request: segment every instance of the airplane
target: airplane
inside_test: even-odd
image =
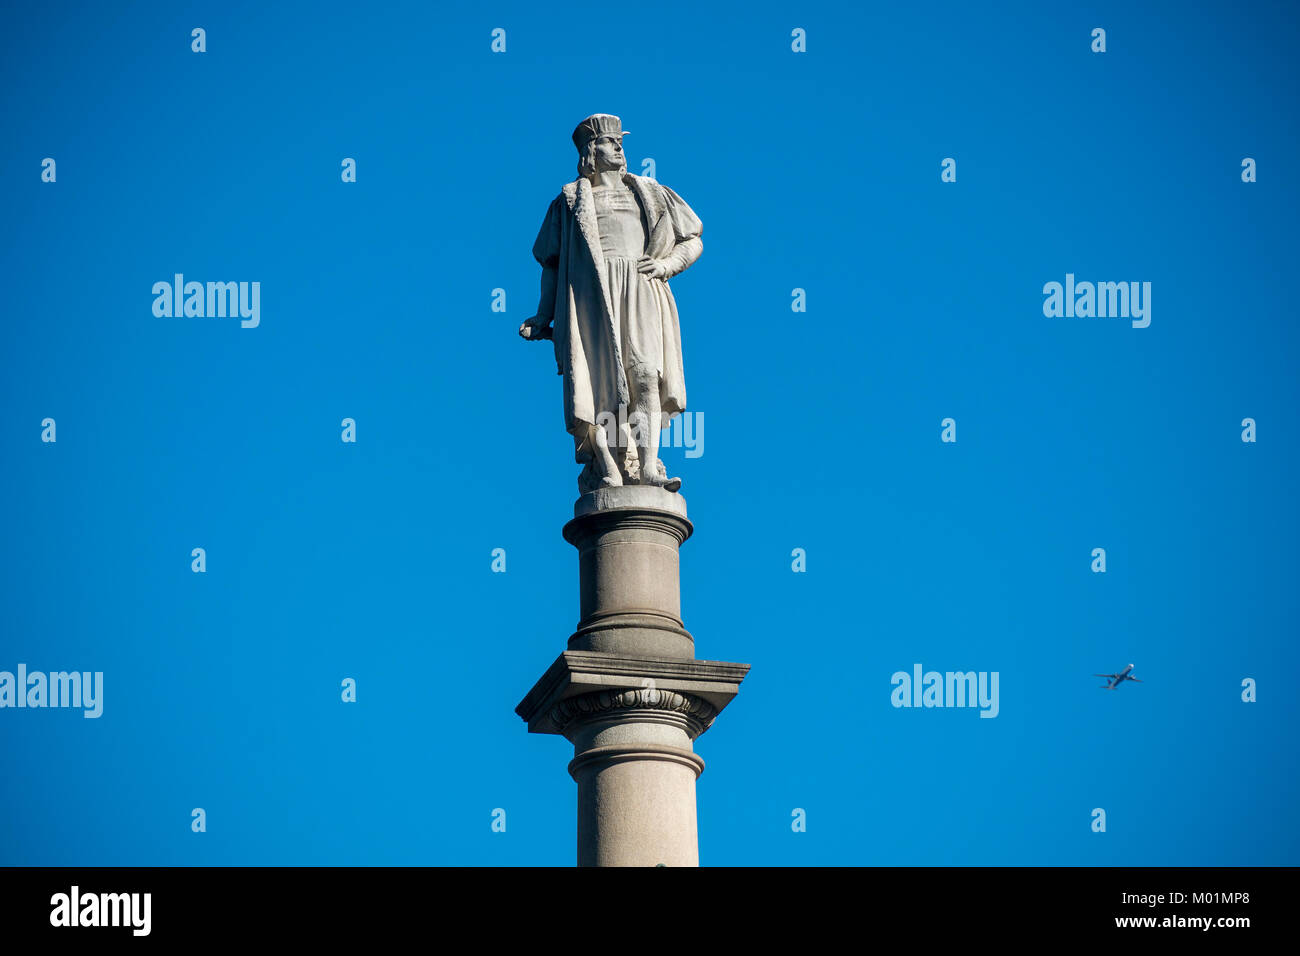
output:
[[[1124,670],[1116,674],[1095,674],[1092,676],[1099,676],[1107,678],[1109,682],[1107,685],[1103,685],[1102,689],[1116,689],[1125,681],[1144,682],[1129,675],[1135,666],[1130,662]]]

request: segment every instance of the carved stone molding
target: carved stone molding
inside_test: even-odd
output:
[[[687,719],[691,738],[696,737],[705,730],[717,715],[718,710],[702,698],[653,687],[601,691],[564,699],[553,706],[550,713],[550,719],[560,732],[574,720],[611,716],[628,711],[647,711],[681,715]]]

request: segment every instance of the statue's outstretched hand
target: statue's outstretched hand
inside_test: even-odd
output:
[[[534,341],[552,338],[552,330],[548,321],[538,316],[533,316],[522,323],[518,331],[519,335],[526,340]]]

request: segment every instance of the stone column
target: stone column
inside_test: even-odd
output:
[[[678,549],[693,531],[682,496],[651,486],[626,486],[595,491],[580,498],[563,534],[579,551],[580,620],[568,646],[515,710],[534,732],[563,735],[575,746],[569,769],[578,786],[578,865],[698,866],[695,783],[705,765],[692,746],[736,693],[749,665],[694,659],[694,641],[681,620]]]

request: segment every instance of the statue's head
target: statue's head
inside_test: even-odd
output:
[[[603,113],[590,115],[576,127],[572,135],[573,141],[579,152],[578,176],[585,178],[590,177],[601,171],[626,171],[626,159],[622,149],[622,137],[628,134],[622,130],[620,117]]]

